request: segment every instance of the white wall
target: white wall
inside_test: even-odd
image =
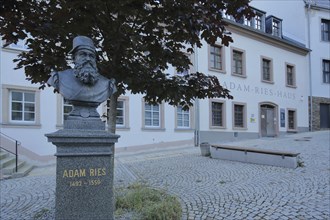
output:
[[[154,144],[158,143],[167,142],[187,140],[193,139],[193,130],[183,130],[181,131],[175,130],[175,108],[167,104],[164,105],[164,130],[148,130],[142,129],[142,105],[143,95],[129,95],[129,119],[130,123],[129,126],[130,130],[125,130],[117,129],[117,133],[121,136],[118,141],[117,147],[124,147],[138,145]]]
[[[53,93],[51,88],[47,88],[40,92],[40,126],[31,126],[13,125],[3,124],[2,117],[1,118],[1,132],[21,142],[23,147],[28,149],[41,155],[49,155],[55,153],[55,146],[47,142],[47,138],[43,134],[48,133],[55,131],[55,124],[56,120],[55,116],[56,106],[52,93]],[[1,49],[1,85],[10,85],[37,88],[41,85],[36,84],[32,84],[25,79],[24,69],[14,70],[16,63],[13,63],[13,59],[16,58],[20,51],[7,49]],[[3,105],[5,101],[9,103],[9,100],[1,100]],[[5,113],[1,112],[1,116]],[[1,96],[2,99],[2,93]]]
[[[232,131],[232,101],[247,103],[247,119],[254,115],[255,123],[248,122],[246,132],[259,132],[259,103],[267,101],[278,104],[278,108],[290,108],[297,109],[298,119],[298,127],[308,127],[308,63],[307,56],[300,55],[233,33],[234,43],[230,45],[246,51],[247,78],[231,76],[230,47],[225,50],[226,74],[208,71],[208,52],[206,43],[198,52],[198,71],[218,76],[222,85],[225,83],[235,100],[226,100],[226,122],[227,128],[221,131]],[[152,131],[142,130],[142,95],[129,95],[129,130],[116,130],[120,136],[117,147],[133,146],[174,141],[193,140],[193,130],[187,131],[175,131],[175,108],[166,104],[164,114],[165,130]],[[52,88],[47,88],[40,94],[40,115],[41,127],[35,128],[1,126],[1,132],[21,141],[23,146],[41,155],[52,155],[55,151],[55,146],[48,142],[44,134],[56,131],[56,117],[58,108],[55,95]],[[253,0],[251,5],[261,10],[266,11],[267,15],[273,15],[283,20],[283,33],[287,36],[305,43],[307,34],[306,25],[306,17],[303,0],[291,0],[280,3],[276,0]],[[14,70],[15,64],[11,61],[18,53],[12,50],[1,49],[0,58],[0,83],[34,87],[39,85],[33,85],[25,79],[24,70]],[[260,55],[266,56],[273,59],[274,71],[274,84],[262,83],[260,73]],[[324,96],[329,89],[326,85],[319,86],[321,79],[321,63],[320,58],[313,58],[313,71],[314,81],[313,88],[316,96]],[[285,62],[294,64],[296,68],[297,89],[285,87]],[[200,130],[209,130],[209,101],[200,99]],[[312,53],[322,57],[329,57],[324,44],[320,43],[319,39],[313,39],[316,44]],[[311,26],[316,28],[312,33],[319,30],[320,18],[328,15],[319,13],[312,16],[312,22]],[[174,74],[174,70],[170,67],[169,72]],[[285,132],[286,128],[279,129]],[[9,100],[1,100],[2,103]]]
[[[321,22],[321,18],[330,20],[330,11],[328,10],[310,9],[310,15],[305,5],[304,0],[293,0],[281,1],[281,5],[278,0],[253,0],[251,3],[252,6],[267,12],[267,16],[271,14],[279,18],[283,19],[282,26],[283,24],[283,34],[308,46],[308,16],[310,16],[311,39],[310,44],[311,52],[312,86],[312,95],[314,96],[330,98],[330,84],[323,84],[322,73],[322,59],[330,59],[330,49],[329,42],[322,42],[320,32]]]
[[[129,130],[123,130],[117,129],[117,133],[121,136],[116,145],[118,147],[122,147],[142,145],[153,144],[177,141],[189,141],[193,140],[194,129],[181,131],[175,129],[175,107],[165,104],[164,114],[164,130],[142,130],[142,95],[129,95]],[[1,118],[1,132],[11,137],[20,141],[24,147],[40,155],[50,155],[55,153],[55,146],[50,143],[48,143],[45,134],[53,132],[57,130],[56,125],[56,117],[58,109],[56,96],[53,92],[53,88],[48,87],[40,92],[40,126],[37,127],[4,125]],[[11,61],[17,56],[20,51],[5,49],[1,49],[1,84],[38,88],[40,85],[34,85],[25,79],[24,69],[14,70],[15,64]],[[102,114],[102,108],[98,107],[98,111]],[[168,70],[174,74],[173,68]],[[9,102],[9,100],[1,100],[5,102]]]
[[[312,47],[311,56],[311,61],[312,65],[311,65],[313,81],[312,79],[312,92],[313,96],[324,97],[330,98],[330,84],[323,83],[322,59],[330,60],[330,43],[328,42],[321,41],[321,19],[325,19],[330,20],[330,11],[316,10],[311,9],[310,12],[311,37],[311,49]]]

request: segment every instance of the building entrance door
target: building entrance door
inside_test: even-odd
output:
[[[330,104],[325,104],[321,103],[320,106],[320,128],[330,128]]]
[[[275,107],[270,105],[261,105],[261,118],[261,136],[264,137],[275,137],[276,135],[276,120],[277,122],[275,111]]]

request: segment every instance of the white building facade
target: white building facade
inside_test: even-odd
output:
[[[308,56],[308,62],[311,64],[308,66],[309,84],[309,112],[310,130],[314,131],[324,129],[330,129],[330,56],[330,0],[310,0],[288,1],[285,2],[285,7],[277,1],[271,0],[266,0],[262,1],[252,1],[252,5],[269,13],[276,13],[276,15],[282,18],[284,23],[283,34],[306,45],[306,47],[312,49]]]
[[[311,64],[309,69],[311,78],[310,82],[310,111],[311,129],[314,130],[330,129],[330,1],[317,1],[315,2],[306,2],[306,9],[308,29],[307,30],[309,47],[312,48],[309,59]]]
[[[219,99],[209,100],[201,100],[200,109],[201,122],[200,126],[201,142],[208,141],[215,142],[223,140],[234,140],[242,138],[275,137],[288,132],[308,131],[308,56],[308,49],[301,44],[284,38],[282,34],[282,20],[276,17],[268,16],[264,11],[256,10],[257,17],[250,22],[242,20],[238,22],[230,21],[227,28],[232,34],[234,43],[227,47],[216,46],[218,58],[214,58],[214,47],[204,46],[198,54],[200,71],[217,75],[224,86],[228,88],[233,96],[234,100],[223,100]],[[213,64],[216,59],[220,60],[220,64]]]
[[[197,49],[195,54],[191,58],[193,65],[190,71],[197,71],[217,76],[224,87],[229,89],[235,99],[209,99],[197,100],[188,112],[179,107],[174,107],[164,103],[154,106],[144,102],[142,95],[133,95],[127,94],[119,98],[117,113],[117,133],[121,136],[116,147],[133,147],[188,145],[198,144],[202,142],[218,142],[235,140],[245,138],[276,137],[289,132],[297,132],[308,131],[309,124],[308,101],[310,84],[309,79],[309,51],[304,44],[305,29],[296,29],[290,37],[284,35],[286,24],[278,14],[270,14],[256,8],[257,17],[250,22],[242,20],[236,22],[228,18],[228,29],[232,34],[234,41],[228,48],[218,44],[211,46],[204,43],[203,47]],[[25,79],[23,69],[13,70],[15,65],[12,61],[22,49],[14,45],[10,48],[1,48],[0,54],[1,112],[1,133],[20,141],[23,147],[38,155],[53,155],[56,147],[47,142],[45,135],[63,127],[63,120],[71,107],[65,103],[60,95],[54,94],[52,87],[40,91],[37,85],[33,85]],[[106,112],[106,102],[97,108],[102,116]],[[178,74],[175,69],[169,67],[168,72],[174,74]],[[291,36],[298,36],[293,41]],[[305,12],[304,3],[301,10]],[[298,27],[304,27],[299,23]]]

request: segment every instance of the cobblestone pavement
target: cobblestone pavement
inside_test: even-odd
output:
[[[292,151],[301,153],[301,158],[304,163],[303,167],[292,169],[212,159],[200,156],[199,148],[191,147],[183,147],[143,152],[120,153],[116,155],[115,166],[115,186],[127,185],[136,181],[144,181],[153,187],[166,189],[180,198],[183,210],[182,219],[274,219],[330,219],[330,134],[328,130],[323,132],[304,133],[287,136],[280,138],[270,138],[228,143],[237,146],[242,146]],[[54,211],[55,169],[50,168],[48,173],[44,171],[39,175],[35,172],[27,177],[0,181],[0,196],[1,208],[0,219],[31,219],[48,211],[50,217]]]

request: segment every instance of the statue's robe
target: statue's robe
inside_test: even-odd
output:
[[[80,81],[75,75],[73,69],[68,69],[68,70],[57,72],[52,72],[50,77],[47,82],[47,83],[55,88],[64,98],[70,102],[82,102],[97,103],[98,105],[105,101],[115,92],[116,92],[116,88],[114,84],[114,80],[111,80],[101,75],[98,75],[98,79],[94,85],[87,85]]]

